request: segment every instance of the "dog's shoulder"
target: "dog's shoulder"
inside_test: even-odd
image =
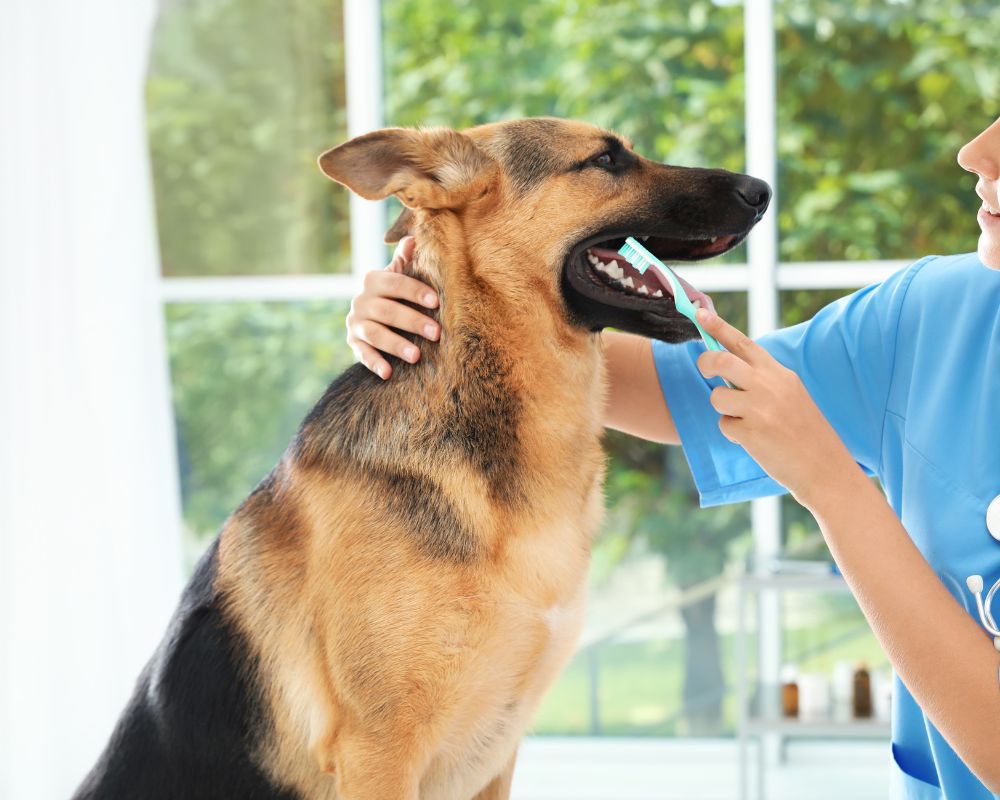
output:
[[[379,421],[383,414],[387,399],[384,385],[381,379],[361,364],[354,364],[339,375],[328,387],[322,396],[306,416],[292,442],[290,449],[299,465],[309,466],[335,459],[351,458],[367,449],[366,443],[377,435]]]
[[[252,760],[252,755],[269,726],[256,682],[254,655],[245,637],[226,617],[216,586],[218,538],[203,556],[185,590],[162,643],[142,673],[133,696],[117,726],[104,753],[76,795],[76,800],[127,797],[211,800],[236,797],[257,797],[272,800],[296,800],[297,794],[274,786]]]

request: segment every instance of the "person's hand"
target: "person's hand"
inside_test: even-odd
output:
[[[741,445],[770,476],[790,490],[799,502],[808,507],[818,498],[841,482],[855,479],[859,469],[840,439],[814,402],[797,374],[780,364],[762,347],[713,312],[703,309],[698,311],[698,321],[729,351],[707,351],[698,358],[697,366],[705,378],[722,377],[739,388],[717,387],[711,393],[711,404],[721,415],[720,430],[727,439]]]
[[[383,354],[391,354],[413,364],[420,358],[420,349],[415,345],[389,328],[417,334],[435,342],[440,337],[440,324],[399,300],[403,300],[431,309],[438,306],[438,297],[432,288],[417,279],[402,274],[402,270],[412,258],[414,247],[414,237],[403,237],[397,246],[391,263],[385,269],[372,271],[365,275],[363,289],[352,301],[350,311],[346,319],[347,341],[358,360],[384,380],[391,376],[392,369]]]

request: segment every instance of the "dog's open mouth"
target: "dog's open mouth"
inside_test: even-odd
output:
[[[673,299],[673,290],[669,282],[660,278],[655,269],[649,269],[642,273],[617,252],[624,242],[625,237],[599,242],[582,250],[579,257],[587,275],[598,287],[609,287],[626,295],[655,302],[668,298]],[[660,261],[693,261],[712,257],[732,249],[743,237],[729,235],[695,240],[680,240],[649,236],[637,237]],[[711,305],[709,298],[680,277],[689,299],[697,306]]]

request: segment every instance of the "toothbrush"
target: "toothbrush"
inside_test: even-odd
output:
[[[696,315],[697,309],[688,297],[676,274],[634,238],[629,236],[618,252],[622,256],[642,275],[651,267],[659,277],[667,281],[672,288],[675,305],[678,311],[695,325],[708,350],[723,351],[724,347],[699,324]],[[729,388],[736,388],[728,381],[723,379]]]

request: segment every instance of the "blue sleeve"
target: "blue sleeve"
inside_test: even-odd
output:
[[[758,342],[780,362],[797,373],[819,407],[858,462],[870,475],[878,472],[881,460],[881,437],[892,374],[900,309],[910,282],[925,260],[891,276],[885,282],[860,290],[825,307],[812,320],[762,337]],[[769,477],[740,446],[727,440],[718,428],[719,416],[709,402],[711,390],[722,383],[720,379],[705,380],[696,367],[696,359],[705,349],[700,340],[679,345],[654,342],[653,353],[661,388],[681,439],[684,452],[698,488],[702,508],[783,493],[786,489]]]

